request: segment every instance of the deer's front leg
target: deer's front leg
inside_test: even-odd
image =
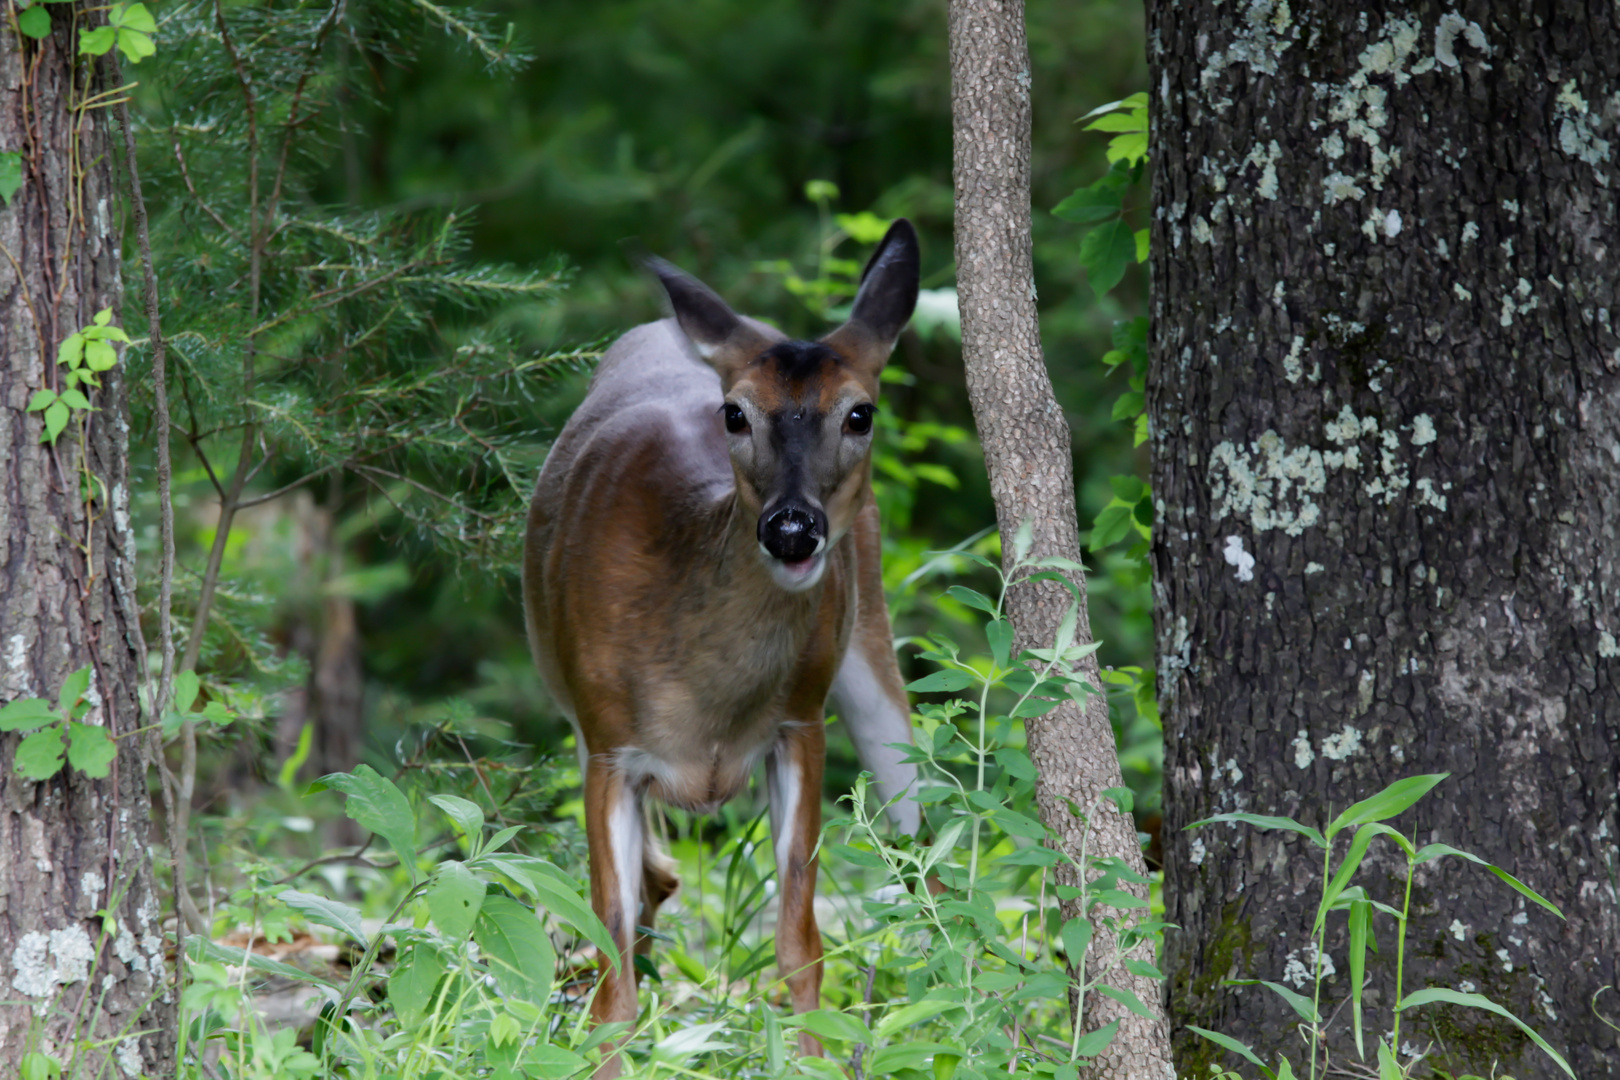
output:
[[[823,950],[814,911],[821,796],[825,748],[824,728],[819,719],[789,727],[769,756],[766,769],[778,882],[779,908],[776,937],[776,955],[795,1013],[819,1008]],[[799,1041],[801,1053],[820,1056],[824,1051],[814,1037],[802,1032]]]
[[[636,923],[643,878],[643,823],[638,796],[617,770],[599,756],[588,760],[584,785],[592,906],[615,943],[617,956],[601,955],[597,988],[591,1011],[594,1022],[634,1022],[638,1012],[636,977],[633,962]],[[619,1063],[617,1057],[609,1059],[596,1073],[597,1080],[618,1075]]]

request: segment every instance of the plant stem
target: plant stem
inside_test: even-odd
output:
[[[1320,1013],[1320,991],[1322,975],[1322,960],[1325,937],[1326,912],[1321,916],[1321,924],[1316,935],[1314,965],[1313,1011],[1315,1016],[1311,1024],[1311,1078],[1315,1080],[1318,1066],[1318,1055],[1321,1036]],[[1332,841],[1330,836],[1328,842],[1324,849],[1323,864],[1323,887],[1325,892],[1331,879],[1331,851]]]
[[[1410,909],[1412,883],[1415,872],[1415,863],[1409,854],[1402,913],[1398,923],[1397,940],[1397,971],[1394,1003],[1395,1009],[1391,1051],[1399,1061],[1399,1032],[1401,1015],[1400,1004],[1402,1000],[1404,967],[1404,942]]]

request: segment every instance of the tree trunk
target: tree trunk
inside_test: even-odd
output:
[[[1310,992],[1308,934],[1321,885],[1319,853],[1291,834],[1223,826],[1183,831],[1194,820],[1227,810],[1295,816],[1313,825],[1402,776],[1449,771],[1451,779],[1393,825],[1483,856],[1554,900],[1568,918],[1561,922],[1476,867],[1451,858],[1419,868],[1403,989],[1443,986],[1488,995],[1542,1032],[1584,1080],[1620,1076],[1620,1042],[1592,1011],[1591,996],[1620,975],[1617,786],[1620,769],[1620,282],[1615,209],[1620,30],[1613,4],[1419,2],[1370,16],[1362,3],[1152,3],[1149,32],[1154,121],[1152,423],[1156,619],[1166,743],[1167,919],[1181,927],[1167,943],[1178,1067],[1190,1077],[1222,1054],[1183,1027],[1193,1023],[1302,1060],[1297,1015],[1266,988],[1224,986],[1224,979],[1278,979]],[[1563,1074],[1509,1022],[1473,1009],[1423,1007],[1402,1019],[1402,1051],[1433,1048],[1432,1065],[1450,1072],[1537,1078]],[[1324,1008],[1334,1061],[1354,1065],[1343,915],[1332,917]],[[1375,917],[1380,953],[1369,961],[1369,1039],[1393,1027],[1393,920]],[[1379,841],[1361,873],[1375,899],[1400,905],[1405,859]],[[1620,1009],[1612,992],[1597,1002],[1612,1019]]]
[[[1031,254],[1029,69],[1022,0],[952,0],[949,11],[955,153],[955,244],[967,385],[1003,537],[1011,538],[1025,520],[1033,523],[1033,554],[1080,560],[1069,428],[1052,390],[1041,350]],[[1081,852],[1081,825],[1067,805],[1092,806],[1104,789],[1123,785],[1105,698],[1098,692],[1084,709],[1069,704],[1026,724],[1029,752],[1039,772],[1035,792],[1041,816],[1075,859]],[[1122,1020],[1109,1050],[1089,1073],[1097,1078],[1153,1078],[1171,1076],[1165,1022],[1137,1017],[1107,996],[1093,995],[1085,1010],[1088,1029]],[[1051,646],[1071,595],[1054,581],[1014,589],[1007,601],[1017,650]],[[1123,857],[1139,872],[1144,869],[1133,820],[1103,799],[1089,848],[1094,855]],[[1113,979],[1157,1011],[1162,993],[1157,983],[1118,970]],[[1090,641],[1089,620],[1082,602],[1076,641]],[[1100,935],[1093,947],[1105,956],[1114,945]],[[1086,674],[1100,688],[1093,657],[1085,662]],[[1074,580],[1084,598],[1084,580]]]
[[[120,300],[118,192],[113,188],[111,108],[94,106],[75,116],[71,100],[110,89],[94,57],[77,57],[76,28],[86,23],[87,9],[51,6],[54,33],[39,42],[15,37],[15,9],[0,24],[0,154],[20,153],[23,184],[0,214],[0,397],[4,404],[0,462],[0,699],[54,698],[70,672],[89,664],[93,672],[86,721],[121,737],[109,777],[97,781],[70,767],[41,784],[22,778],[12,767],[20,736],[0,734],[0,1075],[17,1076],[25,1052],[46,1052],[66,1061],[79,1045],[102,1042],[100,1049],[85,1049],[78,1075],[92,1076],[108,1056],[107,1076],[163,1075],[173,1070],[175,1012],[166,973],[163,930],[148,845],[149,800],[142,737],[127,737],[142,724],[137,698],[140,631],[134,593],[135,541],[129,522],[127,393],[121,366],[105,373],[82,437],[74,420],[53,447],[41,443],[42,414],[24,412],[37,389],[62,386],[56,355],[60,342]],[[92,514],[85,506],[85,468],[95,478]]]

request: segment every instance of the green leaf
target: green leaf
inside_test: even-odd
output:
[[[39,1052],[33,1051],[24,1054],[19,1064],[20,1072],[20,1080],[58,1080],[62,1074],[62,1062],[54,1056]],[[30,8],[29,11],[41,10],[37,8]]]
[[[1148,134],[1145,132],[1122,134],[1111,140],[1105,154],[1111,163],[1122,161],[1134,165],[1146,157],[1148,150]]]
[[[25,411],[30,412],[36,412],[44,409],[57,400],[58,396],[53,390],[46,388],[35,391]]]
[[[1366,954],[1371,928],[1371,904],[1364,900],[1356,900],[1351,903],[1348,928],[1349,948],[1349,966],[1353,1011],[1353,1023],[1358,1057],[1364,1060],[1363,1023],[1363,990]]]
[[[1285,817],[1270,816],[1247,813],[1223,813],[1193,823],[1185,828],[1191,829],[1214,823],[1233,822],[1244,823],[1263,829],[1279,829],[1296,832],[1307,837],[1319,847],[1327,847],[1327,841],[1318,830]]]
[[[1076,1043],[1074,1052],[1077,1057],[1093,1057],[1102,1053],[1110,1044],[1122,1021],[1116,1020],[1085,1035]]]
[[[41,441],[54,444],[66,426],[70,418],[70,411],[67,405],[58,399],[45,409],[44,414],[45,429]]]
[[[1156,1016],[1133,992],[1104,983],[1096,986],[1095,991],[1111,998],[1121,1003],[1130,1011],[1149,1020],[1155,1020]]]
[[[1377,794],[1350,806],[1329,826],[1326,835],[1329,840],[1344,828],[1356,826],[1367,822],[1382,821],[1397,816],[1419,800],[1435,786],[1448,777],[1449,773],[1419,775],[1396,781]]]
[[[1556,905],[1544,898],[1511,874],[1477,856],[1442,843],[1432,843],[1417,851],[1413,860],[1415,864],[1420,864],[1448,855],[1459,857],[1484,867],[1527,898],[1548,909],[1561,919],[1566,918]]]
[[[86,695],[91,681],[91,667],[85,666],[73,672],[66,677],[59,692],[57,711],[64,715]]]
[[[1324,891],[1316,917],[1313,932],[1323,924],[1327,914],[1347,887],[1351,877],[1362,861],[1371,841],[1379,836],[1389,836],[1396,840],[1411,854],[1410,846],[1403,836],[1390,827],[1374,822],[1369,822],[1358,828],[1345,858]]]
[[[1088,547],[1094,551],[1100,550],[1124,538],[1131,531],[1132,511],[1130,506],[1115,501],[1106,506],[1098,514],[1094,521]]]
[[[1150,252],[1150,230],[1144,229],[1135,232],[1134,237],[1136,248],[1136,260],[1138,264],[1146,262]]]
[[[1071,966],[1077,965],[1089,946],[1093,933],[1092,923],[1081,915],[1068,920],[1062,927],[1059,937],[1063,945],[1066,959]]]
[[[24,158],[19,151],[0,152],[0,201],[9,206],[13,197],[20,188],[23,181],[22,163]]]
[[[916,693],[951,692],[963,689],[973,684],[975,680],[969,673],[959,670],[949,669],[932,673],[907,685],[905,690]]]
[[[278,899],[303,915],[307,921],[339,930],[362,944],[368,943],[368,938],[363,928],[360,912],[350,905],[318,895],[294,890],[279,893]]]
[[[838,226],[856,243],[864,245],[875,244],[883,238],[892,224],[892,220],[879,217],[867,210],[858,214],[835,214],[834,219]]]
[[[67,760],[72,767],[95,779],[105,778],[109,775],[111,763],[116,756],[117,748],[116,743],[102,727],[72,721],[68,726],[68,739]]]
[[[57,361],[58,365],[66,365],[71,368],[78,366],[82,359],[85,342],[84,336],[78,332],[67,337],[59,347]]]
[[[818,1009],[800,1015],[796,1019],[806,1030],[827,1041],[852,1044],[863,1043],[870,1045],[877,1041],[871,1029],[855,1015],[832,1009]]]
[[[260,972],[317,986],[331,988],[332,984],[327,980],[300,968],[273,960],[254,952],[231,946],[220,945],[203,936],[191,934],[186,937],[185,945],[188,955],[194,960],[212,960],[239,967],[246,966]]]
[[[986,596],[972,589],[958,585],[953,585],[946,590],[947,594],[967,606],[977,609],[993,616],[996,614],[994,605]]]
[[[1120,283],[1126,267],[1135,257],[1135,244],[1131,230],[1121,218],[1092,229],[1082,242],[1078,260],[1086,270],[1092,287],[1100,298]]]
[[[1123,502],[1133,504],[1137,502],[1147,490],[1147,485],[1139,477],[1129,474],[1119,474],[1109,477],[1109,483],[1116,497]]]
[[[485,884],[461,862],[450,861],[439,864],[423,895],[423,899],[436,926],[446,938],[462,942],[471,932],[485,898]]]
[[[0,708],[0,731],[10,731],[29,730],[43,726],[58,719],[58,714],[46,699],[32,698],[16,700]]]
[[[1124,967],[1134,975],[1161,981],[1165,980],[1166,976],[1153,964],[1146,961],[1127,958],[1123,962]]]
[[[119,3],[111,6],[108,17],[109,23],[115,26],[148,34],[156,33],[157,28],[156,21],[142,2],[127,5]]]
[[[549,1000],[556,961],[555,952],[535,912],[510,897],[496,894],[485,897],[472,933],[503,992],[543,1006]]]
[[[887,1075],[906,1069],[917,1069],[935,1055],[955,1055],[960,1053],[961,1047],[934,1042],[917,1041],[882,1047],[871,1058],[870,1075]]]
[[[117,364],[117,355],[111,344],[104,340],[87,340],[84,349],[84,365],[94,372],[102,372],[112,369]]]
[[[887,1012],[877,1025],[875,1033],[879,1040],[886,1040],[892,1037],[896,1032],[933,1018],[949,1010],[962,1007],[961,1002],[936,1000],[925,1000],[910,1003]]]
[[[1121,212],[1123,192],[1117,187],[1100,182],[1077,190],[1053,208],[1052,213],[1061,219],[1080,224],[1095,224],[1115,217]]]
[[[545,860],[513,853],[490,853],[477,860],[476,865],[492,867],[511,878],[534,895],[538,903],[555,917],[572,925],[617,965],[618,957],[617,946],[587,902],[581,899],[579,883]]]
[[[1409,994],[1397,1007],[1397,1012],[1438,1001],[1474,1008],[1493,1013],[1513,1022],[1539,1047],[1560,1066],[1563,1071],[1573,1079],[1575,1075],[1566,1061],[1536,1032],[1512,1013],[1483,995],[1464,993],[1441,987],[1432,987]]]
[[[425,944],[417,944],[395,968],[387,982],[388,997],[402,1023],[413,1026],[418,1024],[431,1005],[433,992],[447,968],[435,949]]]
[[[497,851],[523,830],[523,826],[510,826],[492,835],[482,850],[488,851]]]
[[[360,764],[350,773],[335,773],[322,777],[317,783],[323,787],[338,791],[347,796],[345,807],[346,814],[364,828],[382,837],[389,842],[414,880],[416,875],[416,846],[414,813],[404,795],[394,784],[367,765]]]
[[[1083,130],[1116,133],[1138,132],[1146,130],[1146,114],[1131,110],[1110,113],[1099,118],[1086,126]]]
[[[173,708],[183,714],[190,711],[200,690],[200,681],[193,670],[185,670],[174,676],[172,688]]]
[[[56,724],[24,738],[18,745],[13,768],[20,775],[32,781],[42,781],[55,775],[61,768],[64,762],[65,748],[61,724]]]
[[[96,411],[82,391],[70,388],[64,391],[60,396],[61,401],[73,409],[88,411]]]
[[[1312,1023],[1320,1023],[1320,1018],[1315,1006],[1310,999],[1299,993],[1280,984],[1263,980],[1247,979],[1243,980],[1226,980],[1224,985],[1238,986],[1261,985],[1271,990],[1286,1001],[1302,1019]]]
[[[1380,1039],[1377,1056],[1379,1067],[1379,1080],[1405,1080],[1405,1075],[1389,1045]]]
[[[994,661],[998,668],[1006,669],[1010,664],[1010,656],[1014,633],[1012,625],[1007,619],[994,619],[986,624],[985,630]]]
[[[111,26],[104,26],[89,30],[81,31],[79,50],[80,54],[103,55],[113,47],[117,30]]]
[[[98,311],[93,317],[93,323],[95,327],[104,328],[110,326],[112,315],[111,307],[107,307]],[[113,11],[116,13],[121,10],[122,5],[115,5]]]
[[[36,4],[23,11],[18,18],[19,29],[25,36],[38,40],[49,36],[51,29],[51,20],[47,10],[43,5]],[[6,200],[9,204],[9,193]]]
[[[482,838],[482,832],[485,822],[484,814],[477,804],[469,800],[453,795],[434,795],[429,797],[430,802],[445,812],[461,829],[471,842],[475,850]]]
[[[1264,1071],[1264,1063],[1248,1046],[1228,1036],[1193,1025],[1188,1025],[1188,1029],[1226,1049],[1239,1054]]]
[[[131,64],[136,64],[155,53],[155,46],[151,37],[144,33],[127,29],[120,29],[117,34],[117,45]]]
[[[1002,808],[993,813],[994,820],[998,826],[1010,835],[1024,839],[1043,840],[1047,837],[1047,830],[1044,825],[1032,818],[1007,808]]]

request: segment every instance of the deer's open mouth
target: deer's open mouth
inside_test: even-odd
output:
[[[796,592],[811,588],[818,582],[824,571],[826,560],[823,548],[805,559],[789,560],[767,557],[767,565],[773,579],[777,585],[789,591]]]

